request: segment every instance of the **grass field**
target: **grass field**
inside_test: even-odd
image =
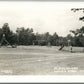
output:
[[[4,47],[0,48],[0,75],[51,75],[64,74],[68,75],[66,74],[76,74],[74,75],[80,74],[84,74],[84,55],[83,48],[79,47],[73,47],[73,53],[71,53],[69,52],[69,48],[67,47],[65,47],[63,51],[58,51],[59,47],[53,46],[54,47],[40,46],[19,46],[16,48],[10,48]]]

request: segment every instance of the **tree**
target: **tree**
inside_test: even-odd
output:
[[[56,32],[52,35],[51,42],[51,43],[54,47],[55,46],[59,45],[58,41],[59,43],[59,37]]]
[[[1,41],[3,33],[2,28],[0,28],[0,41]]]
[[[8,42],[12,45],[16,43],[16,38],[17,38],[15,34],[11,31],[8,23],[4,23],[4,26],[3,24],[1,31],[0,29],[1,33],[2,37],[4,35],[2,34],[5,34],[5,37]],[[2,38],[1,36],[1,40]]]
[[[23,45],[32,45],[35,39],[35,35],[34,35],[32,27],[31,29],[28,28],[26,29],[23,27],[20,28],[17,28],[16,33],[17,31],[18,40],[18,44]]]
[[[83,33],[84,35],[84,27],[83,27],[79,29],[77,29],[73,32],[71,33],[74,33],[75,37],[74,36],[76,44],[79,46],[84,46],[84,41],[83,43],[84,38]],[[84,8],[72,8],[71,11],[77,12],[78,11],[82,11],[84,14]],[[81,17],[80,15],[79,20],[80,21],[84,21],[84,16]]]

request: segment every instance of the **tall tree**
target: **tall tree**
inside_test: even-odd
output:
[[[52,35],[51,42],[51,44],[54,46],[59,45],[58,41],[59,43],[59,37],[56,32]]]
[[[17,38],[15,34],[11,31],[8,23],[4,23],[3,27],[2,25],[2,30],[1,30],[3,35],[4,33],[6,38],[6,39],[11,45],[16,43],[16,38]],[[2,37],[1,38],[2,40]]]

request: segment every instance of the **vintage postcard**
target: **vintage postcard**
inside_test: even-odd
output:
[[[84,2],[68,2],[46,1],[0,1],[0,75],[7,75],[5,76],[13,75],[11,76],[15,75],[17,76],[22,75],[26,76],[33,75],[33,76],[44,75],[44,76],[48,75],[52,76],[52,75],[56,76],[57,75],[84,75]]]

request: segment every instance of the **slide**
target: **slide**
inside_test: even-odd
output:
[[[64,45],[60,45],[62,46],[58,49],[61,50],[64,48]]]

